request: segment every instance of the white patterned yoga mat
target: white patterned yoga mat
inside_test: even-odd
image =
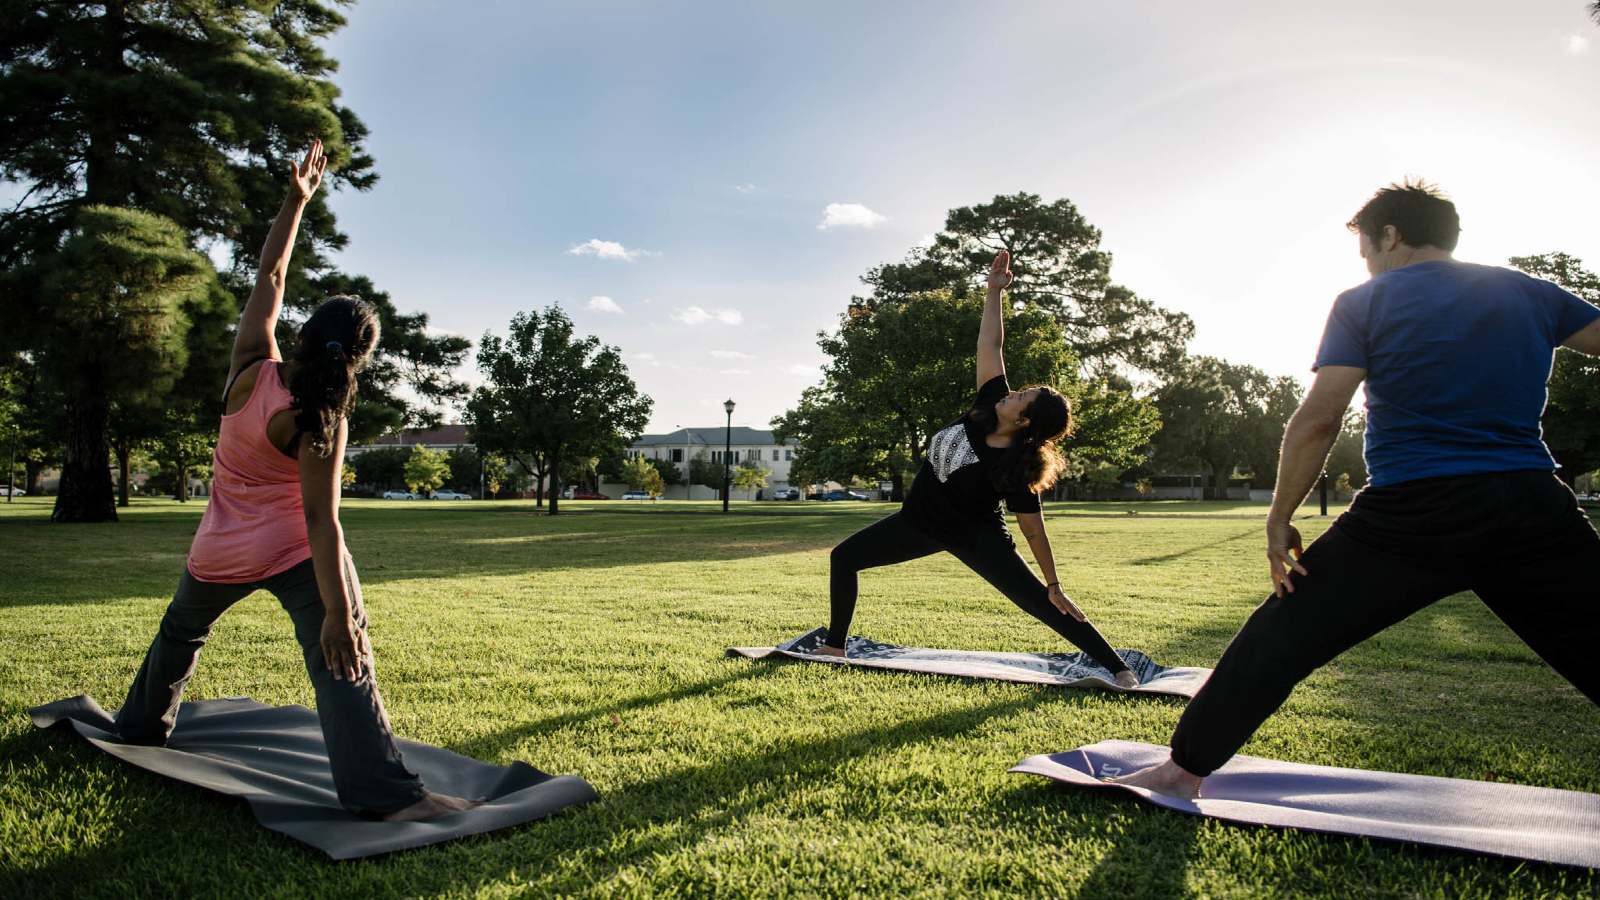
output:
[[[1062,753],[1027,757],[1009,771],[1038,775],[1073,786],[1130,792],[1148,802],[1181,812],[1232,822],[1399,841],[1548,863],[1600,868],[1600,795],[1541,787],[1311,765],[1237,755],[1204,781],[1199,799],[1187,800],[1100,780],[1134,772],[1168,759],[1169,748],[1113,739]]]
[[[753,659],[781,656],[807,661],[900,671],[1079,688],[1095,688],[1118,692],[1156,694],[1192,698],[1212,673],[1210,668],[1161,666],[1139,650],[1115,650],[1140,680],[1138,688],[1126,689],[1115,686],[1110,672],[1085,653],[1032,653],[927,649],[880,643],[855,635],[846,639],[847,659],[812,652],[827,639],[827,628],[819,628],[773,647],[731,647],[727,653]]]

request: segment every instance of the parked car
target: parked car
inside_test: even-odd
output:
[[[26,491],[20,488],[0,486],[0,497],[8,496],[17,497],[26,496]]]
[[[573,490],[565,494],[565,499],[580,500],[608,500],[612,498],[597,492],[584,490]]]
[[[446,490],[442,490],[432,493],[429,499],[440,500],[469,500],[473,498],[468,494]]]
[[[840,501],[851,500],[864,501],[868,499],[865,495],[854,491],[840,490],[832,490],[823,495],[822,499],[829,501]]]
[[[778,489],[773,492],[772,499],[783,501],[796,501],[801,499],[801,492],[795,488],[786,488],[784,489]]]
[[[407,491],[397,491],[391,490],[383,493],[382,499],[389,500],[413,500],[417,499],[417,495]]]
[[[653,498],[650,493],[646,491],[634,490],[630,490],[624,492],[621,496],[622,500],[649,500]]]

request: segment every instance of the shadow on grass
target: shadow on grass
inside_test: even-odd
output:
[[[482,758],[492,758],[508,750],[522,740],[592,720],[705,695],[734,684],[770,674],[778,663],[764,659],[749,667],[740,668],[721,676],[599,706],[577,710],[509,727],[492,734],[478,737],[467,743],[450,748],[462,754]]]
[[[1142,566],[1163,564],[1187,557],[1193,554],[1220,547],[1251,537],[1262,535],[1262,529],[1257,526],[1230,536],[1163,555],[1147,557],[1130,561],[1131,565]]]

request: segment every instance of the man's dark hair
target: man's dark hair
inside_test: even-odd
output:
[[[1421,180],[1408,179],[1403,183],[1390,185],[1376,192],[1346,225],[1351,231],[1366,235],[1374,244],[1378,242],[1385,226],[1393,225],[1403,242],[1414,247],[1430,246],[1452,252],[1457,244],[1460,232],[1459,216],[1453,203],[1435,186]]]

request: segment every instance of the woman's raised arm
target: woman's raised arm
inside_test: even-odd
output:
[[[327,160],[321,141],[317,139],[308,150],[302,162],[291,165],[290,187],[263,245],[256,282],[241,315],[233,348],[228,379],[229,385],[241,368],[263,357],[281,361],[274,333],[281,308],[288,265],[305,205],[320,185]]]
[[[1004,334],[1002,292],[1013,281],[1009,267],[1010,258],[1008,251],[1001,251],[992,263],[987,282],[987,291],[977,347],[977,387],[981,388],[986,382],[998,375],[1004,374],[1003,347]]]

